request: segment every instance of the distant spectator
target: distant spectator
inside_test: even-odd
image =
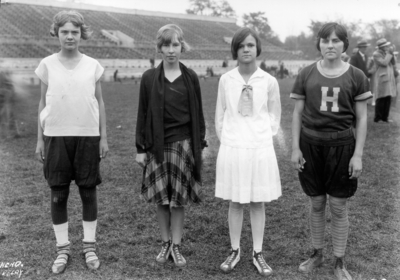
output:
[[[345,62],[349,62],[350,58],[345,52],[341,54],[341,60]]]
[[[385,122],[389,122],[388,118],[390,109],[391,102],[391,98],[396,96],[396,89],[395,76],[397,75],[396,64],[393,52],[393,45],[384,38],[377,40],[376,45],[378,49],[373,53],[373,57],[375,70],[372,71],[373,73],[371,80],[371,89],[373,93],[376,97],[376,101],[374,122],[384,121]]]
[[[366,55],[366,51],[369,45],[365,40],[362,40],[357,43],[357,48],[353,49],[353,54],[351,58],[349,63],[359,69],[363,71],[366,76],[368,77],[372,76],[368,73],[367,67],[368,63],[368,58]],[[355,49],[357,51],[354,53]]]
[[[267,70],[267,66],[265,62],[265,58],[264,60],[262,60],[259,67],[261,67],[259,68],[265,71],[265,72],[269,72]]]
[[[155,62],[154,58],[150,58],[149,62],[150,60],[150,67],[152,70],[155,66]]]
[[[206,77],[213,77],[214,75],[213,68],[212,66],[208,66],[206,70]]]
[[[223,60],[222,67],[225,68],[229,66],[228,58],[226,58]]]
[[[122,83],[122,81],[118,76],[118,69],[114,72],[113,76],[114,78],[114,82],[120,81],[118,82]]]
[[[0,136],[11,137],[18,136],[18,133],[15,119],[14,118],[14,110],[15,94],[14,87],[12,81],[10,77],[10,73],[6,71],[0,71]]]
[[[281,62],[279,68],[279,78],[282,79],[284,78],[285,67],[284,66],[284,62]]]

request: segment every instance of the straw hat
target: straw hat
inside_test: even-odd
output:
[[[367,43],[368,42],[364,40],[360,40],[359,42],[358,40],[357,47],[360,48],[367,47],[371,44]]]
[[[391,45],[392,44],[385,39],[386,38],[382,38],[380,39],[376,42],[376,46],[379,48],[380,48]]]

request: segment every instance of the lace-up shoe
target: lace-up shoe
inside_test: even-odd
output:
[[[322,254],[322,250],[320,250],[314,249],[314,251],[310,258],[304,262],[300,264],[299,269],[300,272],[307,273],[311,272],[314,268],[319,266],[323,263],[324,259]]]
[[[172,244],[170,251],[174,261],[175,265],[179,267],[182,267],[186,265],[186,261],[184,257],[182,255],[180,251],[180,245]]]
[[[254,250],[253,255],[253,263],[256,267],[260,275],[265,276],[271,275],[273,272],[272,268],[266,263],[263,257],[262,252],[256,253]]]
[[[160,252],[156,258],[156,261],[160,263],[165,263],[168,259],[170,255],[170,253],[171,241],[167,241],[162,243],[161,251]]]
[[[224,262],[220,265],[220,269],[226,273],[227,273],[233,270],[233,269],[239,261],[240,259],[240,248],[239,248],[235,250],[231,249],[231,253],[230,254]]]
[[[336,258],[334,269],[334,273],[337,279],[338,280],[352,280],[352,278],[348,271],[346,269],[343,260],[343,258]]]

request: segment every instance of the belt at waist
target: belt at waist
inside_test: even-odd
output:
[[[319,138],[328,139],[338,139],[351,136],[355,134],[353,134],[353,129],[351,128],[348,129],[343,131],[331,132],[327,132],[317,131],[307,128],[303,126],[302,129],[302,131],[308,135]]]

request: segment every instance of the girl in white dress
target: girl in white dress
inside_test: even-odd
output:
[[[257,268],[259,273],[264,276],[270,275],[272,270],[265,261],[262,255],[262,247],[265,223],[265,216],[264,203],[276,199],[281,196],[281,190],[280,177],[272,137],[278,131],[281,115],[281,111],[279,87],[276,79],[256,66],[256,58],[261,54],[261,42],[257,34],[252,30],[245,27],[237,31],[232,39],[231,50],[233,58],[238,60],[238,67],[222,75],[219,84],[215,123],[217,135],[221,143],[217,159],[216,186],[215,196],[230,201],[228,217],[232,251],[220,268],[225,272],[231,271],[240,259],[240,240],[243,218],[243,208],[245,204],[250,204],[250,213],[253,242],[253,263]]]

